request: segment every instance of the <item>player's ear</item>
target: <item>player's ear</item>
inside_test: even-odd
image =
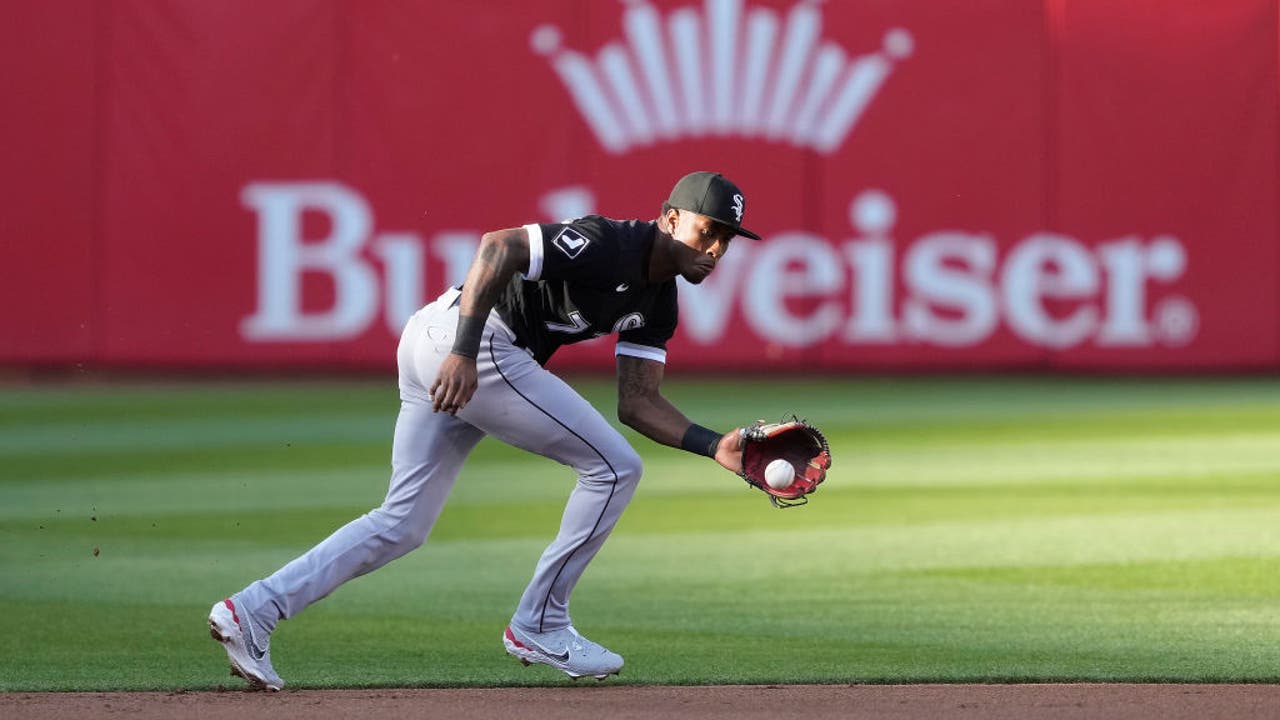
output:
[[[674,235],[675,230],[678,225],[679,210],[675,208],[667,208],[663,214],[663,231],[670,235]]]

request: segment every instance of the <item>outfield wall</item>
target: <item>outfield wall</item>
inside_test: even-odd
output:
[[[780,0],[454,0],[433,2],[62,0],[6,4],[0,35],[8,111],[0,120],[4,145],[0,364],[215,368],[390,368],[399,327],[413,310],[461,278],[482,231],[592,212],[621,217],[654,217],[673,180],[692,169],[721,169],[747,191],[744,222],[767,242],[738,241],[716,274],[700,287],[682,285],[681,328],[669,351],[673,368],[763,369],[797,364],[822,370],[1030,369],[1191,371],[1280,369],[1276,0],[1044,0],[975,0],[966,3]],[[558,367],[612,367],[612,354],[604,339],[565,350]]]

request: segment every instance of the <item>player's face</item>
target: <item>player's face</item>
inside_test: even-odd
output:
[[[675,253],[676,271],[692,284],[699,284],[712,272],[726,251],[734,235],[733,229],[706,216],[688,211],[672,209],[664,213],[662,229],[670,235],[680,250]]]
[[[716,262],[724,256],[734,236],[733,229],[706,216],[689,211],[673,210],[666,215],[669,226],[669,232],[676,241],[702,254],[710,255]]]

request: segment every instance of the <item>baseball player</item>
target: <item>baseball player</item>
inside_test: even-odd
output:
[[[642,471],[640,456],[593,407],[543,366],[558,347],[608,334],[617,334],[618,419],[656,442],[706,456],[733,472],[741,471],[740,429],[722,434],[692,422],[660,394],[667,344],[677,327],[677,275],[698,284],[712,272],[736,235],[760,239],[741,225],[745,202],[741,189],[718,173],[696,172],[678,180],[657,221],[621,221],[593,215],[557,224],[534,224],[485,234],[461,288],[452,288],[409,318],[397,350],[401,407],[395,429],[389,491],[382,505],[348,524],[270,576],[213,605],[208,619],[212,636],[224,645],[233,671],[258,689],[279,690],[284,684],[270,663],[269,638],[279,620],[294,616],[344,583],[415,549],[425,541],[469,452],[485,434],[572,467],[578,475],[557,536],[543,553],[502,637],[507,652],[525,662],[549,664],[572,677],[593,676],[601,680],[623,668],[622,657],[578,633],[571,621],[568,602],[573,589],[631,499]]]

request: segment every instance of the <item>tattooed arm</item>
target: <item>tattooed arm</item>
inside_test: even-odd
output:
[[[684,414],[661,395],[660,388],[664,372],[664,364],[660,362],[620,354],[617,358],[618,388],[618,415],[620,421],[656,442],[681,449],[683,439],[693,424]],[[713,458],[724,467],[734,472],[741,471],[740,432],[736,428],[720,437]]]
[[[507,283],[515,273],[527,270],[530,258],[528,233],[522,227],[485,233],[465,280],[460,300],[460,312],[453,350],[442,364],[438,375],[430,390],[435,411],[443,410],[452,414],[463,408],[475,392],[477,385],[476,358],[485,321]]]

